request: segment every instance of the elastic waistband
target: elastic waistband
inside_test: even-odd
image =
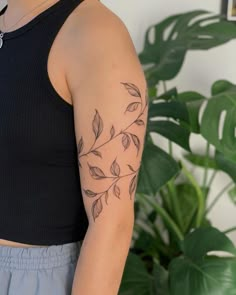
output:
[[[0,245],[0,269],[36,269],[44,269],[56,267],[64,265],[70,262],[73,262],[78,259],[79,254],[81,246],[81,241],[77,241],[79,242],[75,242],[59,245],[54,245],[38,247],[18,247],[4,246]]]

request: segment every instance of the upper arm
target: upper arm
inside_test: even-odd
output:
[[[127,29],[118,17],[102,8],[98,8],[97,15],[93,17],[93,23],[87,21],[86,26],[81,25],[75,37],[67,78],[73,101],[75,130],[78,154],[78,162],[80,173],[81,188],[86,211],[90,223],[113,219],[119,221],[125,218],[133,217],[133,203],[141,160],[146,129],[148,103],[146,95],[147,91],[147,85],[142,68]]]

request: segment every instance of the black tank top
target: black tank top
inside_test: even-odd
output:
[[[61,97],[50,82],[47,70],[47,62],[49,51],[56,36],[66,19],[75,8],[80,4],[83,0],[60,0],[38,15],[25,25],[13,31],[4,34],[2,47],[0,51],[0,238],[13,241],[37,245],[47,245],[68,243],[78,241],[83,239],[88,226],[88,222],[82,197],[78,164],[73,111],[73,106]],[[6,11],[7,5],[1,11],[1,15]]]

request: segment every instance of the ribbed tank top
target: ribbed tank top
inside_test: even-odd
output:
[[[82,197],[78,164],[73,111],[73,106],[62,98],[52,85],[47,72],[47,62],[50,49],[57,34],[68,16],[83,1],[79,0],[60,0],[39,14],[33,19],[18,29],[4,34],[2,47],[0,51],[0,239],[9,240],[36,245],[48,245],[68,243],[78,241],[84,238],[88,226],[88,222]],[[1,15],[6,11],[7,5],[1,11]]]

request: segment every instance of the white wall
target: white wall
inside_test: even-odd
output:
[[[130,33],[138,53],[142,50],[145,31],[150,25],[155,24],[167,16],[177,13],[198,9],[202,9],[217,13],[219,14],[221,2],[220,0],[200,0],[196,1],[186,0],[150,0],[146,1],[136,0],[121,0],[117,1],[113,0],[102,0],[102,2],[120,17],[126,25]],[[210,88],[213,82],[219,79],[227,79],[236,83],[236,56],[235,52],[236,46],[236,40],[229,43],[209,51],[197,51],[188,53],[183,67],[177,78],[167,83],[168,87],[177,86],[180,91],[189,90],[196,90],[208,96],[210,93]],[[230,201],[226,194],[215,207],[209,216],[213,222],[213,225],[223,230],[236,225],[236,207]],[[216,195],[230,180],[224,173],[220,173],[213,183],[209,201],[211,201]],[[195,152],[203,149],[203,143],[198,136],[194,136],[191,140],[191,146]],[[164,141],[159,137],[155,137],[159,145],[166,146]],[[196,170],[198,180],[203,178],[200,169]],[[229,235],[236,242],[236,231]],[[177,155],[181,152],[177,147],[178,152]]]
[[[2,8],[3,8],[7,2],[6,0],[0,0],[0,11],[1,9]]]

